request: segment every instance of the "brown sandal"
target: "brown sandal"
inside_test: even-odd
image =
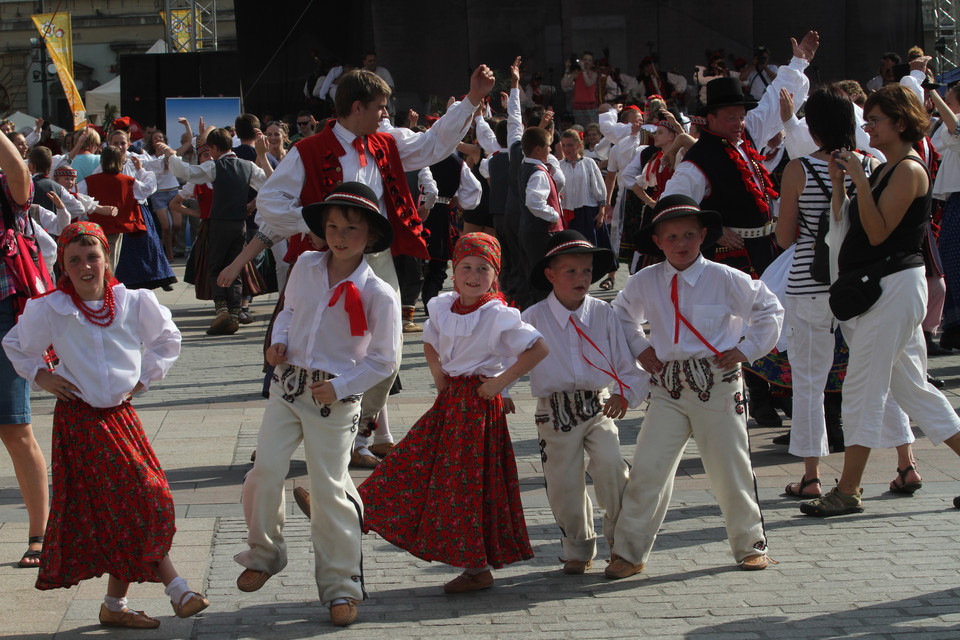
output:
[[[922,487],[922,479],[914,482],[907,482],[906,477],[910,471],[915,471],[919,475],[915,465],[911,464],[906,468],[902,470],[898,467],[897,470],[898,476],[890,483],[889,488],[890,492],[904,494],[913,494]]]
[[[804,498],[818,498],[822,496],[822,491],[818,491],[815,493],[810,493],[804,492],[804,489],[809,486],[814,484],[819,485],[821,482],[819,476],[808,480],[803,475],[801,479],[798,483],[790,483],[785,488],[785,494],[791,497]]]

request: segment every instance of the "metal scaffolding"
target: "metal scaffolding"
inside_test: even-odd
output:
[[[944,73],[960,66],[960,47],[958,47],[957,18],[955,3],[951,0],[923,0],[921,5],[924,24],[928,31],[932,28],[934,35],[934,41],[936,68],[939,73]]]
[[[165,36],[169,52],[179,52],[214,51],[218,50],[217,27],[217,13],[216,0],[164,0],[164,20],[167,27]]]

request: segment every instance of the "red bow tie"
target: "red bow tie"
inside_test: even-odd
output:
[[[352,336],[360,337],[364,335],[368,328],[362,303],[359,292],[353,282],[349,281],[344,281],[336,287],[327,307],[333,307],[338,301],[341,296],[345,291],[344,308],[349,317]]]

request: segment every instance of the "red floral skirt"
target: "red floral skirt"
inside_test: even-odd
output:
[[[94,408],[79,400],[68,402],[58,400],[54,413],[52,447],[52,500],[36,587],[42,590],[72,586],[83,580],[108,574],[126,582],[157,582],[153,566],[168,554],[176,528],[173,500],[163,471],[144,433],[138,417],[129,403],[106,409]]]
[[[386,540],[420,558],[466,568],[498,567],[533,557],[524,519],[515,460],[500,397],[490,400],[481,399],[476,392],[481,383],[477,376],[448,378],[447,386],[430,408],[358,489],[364,504],[364,530],[377,532]]]

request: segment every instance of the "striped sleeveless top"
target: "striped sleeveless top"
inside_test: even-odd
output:
[[[810,269],[814,256],[814,244],[818,231],[820,215],[830,207],[830,195],[823,190],[806,165],[801,163],[806,179],[805,187],[799,198],[798,205],[798,235],[793,262],[788,279],[786,296],[810,296],[829,293],[829,285],[818,282],[811,277]],[[811,156],[805,156],[806,160],[821,179],[829,191],[831,185],[828,169],[828,162]],[[849,190],[852,181],[850,177],[846,175],[845,182]],[[870,175],[869,163],[864,169],[866,174]]]

